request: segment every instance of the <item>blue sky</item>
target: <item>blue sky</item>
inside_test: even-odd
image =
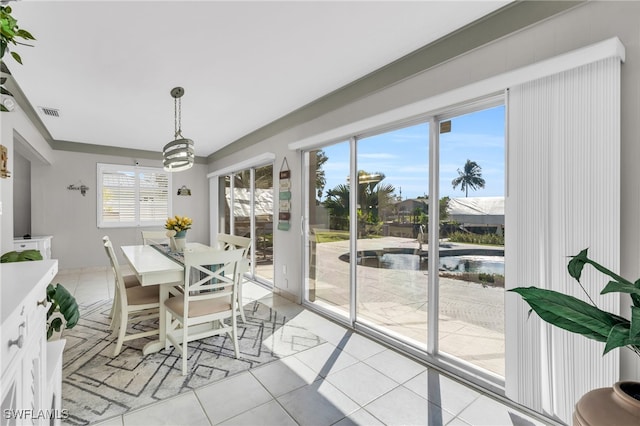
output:
[[[451,133],[440,134],[440,197],[465,197],[459,186],[455,191],[450,183],[458,175],[457,170],[462,169],[467,159],[474,161],[482,168],[482,176],[486,182],[485,188],[469,192],[469,196],[504,196],[504,165],[505,161],[504,142],[504,106],[489,109],[453,118]],[[402,189],[402,199],[428,195],[428,147],[429,129],[427,124],[420,124],[360,140],[358,144],[358,169],[370,172],[382,172],[385,176],[383,183],[394,185],[397,196]],[[349,169],[349,149],[348,142],[338,144],[323,148],[329,159],[324,166],[327,181],[325,191],[341,184],[345,184]]]

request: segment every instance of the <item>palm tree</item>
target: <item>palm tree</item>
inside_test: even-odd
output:
[[[330,225],[331,229],[348,229],[349,205],[349,198],[350,190],[348,185],[340,184],[333,189],[327,190],[324,205],[330,213]]]
[[[463,172],[459,169],[457,170],[459,175],[458,177],[452,180],[453,190],[459,185],[461,186],[461,190],[465,191],[465,197],[468,197],[468,189],[476,190],[485,187],[485,181],[482,177],[481,168],[476,162],[468,159],[465,164]]]

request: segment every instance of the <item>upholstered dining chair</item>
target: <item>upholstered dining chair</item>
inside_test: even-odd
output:
[[[169,237],[166,230],[162,231],[141,230],[141,233],[143,241],[143,245],[147,245],[164,243],[168,243]]]
[[[113,301],[110,313],[111,322],[110,327],[113,331],[116,321],[116,314],[118,311],[119,296],[118,293],[118,287],[116,282],[115,271],[113,271],[114,275],[114,282]],[[123,275],[123,279],[124,283],[127,288],[133,287],[141,285],[137,277],[133,274],[129,274],[127,275]],[[103,244],[110,240],[108,236],[104,236],[102,240]]]
[[[237,303],[238,275],[237,270],[243,259],[243,249],[225,251],[217,250],[187,251],[183,254],[185,269],[183,293],[170,298],[165,301],[166,314],[167,346],[171,343],[182,356],[182,374],[187,375],[188,349],[188,342],[226,333],[231,337],[234,346],[235,358],[239,356],[237,329]],[[225,320],[230,320],[231,324],[226,323]],[[198,326],[195,332],[194,326]]]
[[[153,286],[145,287],[140,285],[131,287],[126,287],[123,275],[122,275],[118,261],[115,255],[111,241],[108,240],[104,242],[104,247],[113,269],[116,280],[118,303],[114,318],[113,336],[117,334],[116,345],[114,351],[114,356],[118,355],[122,348],[123,342],[153,335],[160,333],[158,329],[150,330],[142,332],[127,334],[127,329],[130,322],[136,322],[159,317],[159,286]]]
[[[243,305],[242,290],[244,273],[249,271],[249,255],[252,239],[250,238],[222,233],[219,233],[217,237],[218,249],[225,250],[242,249],[244,261],[238,271],[239,276],[238,289],[238,297],[239,311],[243,322],[247,322],[246,321]]]

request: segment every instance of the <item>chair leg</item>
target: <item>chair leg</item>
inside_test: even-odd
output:
[[[237,295],[238,293],[238,307],[243,323],[246,323],[246,319],[243,305],[242,286],[243,288],[242,282],[243,284],[243,278],[241,275],[238,285],[238,290]]]
[[[232,315],[232,341],[233,339],[235,358],[238,359],[239,357],[239,346],[238,342],[237,323],[237,315]]]
[[[183,376],[187,374],[187,368],[188,354],[187,356],[188,348],[188,339],[187,326],[183,325],[182,336],[183,336],[182,343],[182,374]]]
[[[117,323],[118,312],[120,311],[119,306],[119,295],[116,287],[114,292],[114,296],[111,309],[110,316],[111,320],[110,325],[110,329],[113,330]]]
[[[127,330],[128,316],[128,312],[120,312],[119,317],[119,327],[117,340],[116,345],[114,352],[114,357],[118,356],[122,348],[124,338]]]

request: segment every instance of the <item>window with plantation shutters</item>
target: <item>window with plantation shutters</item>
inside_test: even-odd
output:
[[[169,173],[160,168],[142,167],[106,164],[98,164],[97,169],[98,185],[98,215],[97,220],[99,228],[106,227],[152,226],[163,225],[167,217],[171,215],[171,199],[168,191],[171,186],[171,177]]]

